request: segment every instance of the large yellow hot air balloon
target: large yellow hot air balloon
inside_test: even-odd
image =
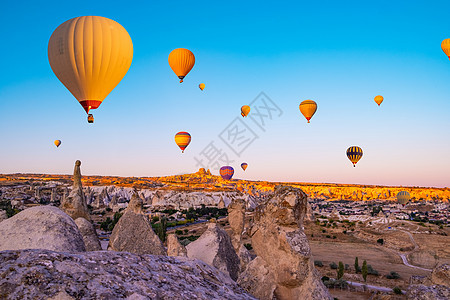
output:
[[[300,111],[304,116],[307,120],[308,123],[310,123],[310,120],[315,113],[317,109],[317,105],[315,101],[311,100],[304,100],[306,101],[302,101],[299,106]]]
[[[61,143],[61,141],[59,140],[55,140],[54,143],[56,146],[57,147],[59,147]]]
[[[248,116],[248,115],[250,112],[250,106],[246,105],[245,105],[241,107],[241,115],[244,117]]]
[[[68,20],[59,26],[51,35],[48,46],[48,56],[50,65],[54,73],[79,102],[88,114],[90,109],[97,109],[107,95],[113,90],[126,74],[131,64],[133,56],[133,45],[130,37],[126,30],[118,23],[110,19],[97,16],[83,16]]]
[[[180,79],[180,83],[182,83],[184,78],[190,71],[193,67],[195,63],[195,56],[189,49],[179,48],[174,50],[169,54],[168,61],[170,66],[174,72],[178,77]]]
[[[444,52],[449,58],[450,60],[450,39],[446,39],[442,41],[441,46],[441,47]]]
[[[374,99],[374,100],[378,105],[379,107],[380,105],[383,101],[384,99],[381,95],[377,95]]]
[[[356,146],[352,146],[348,148],[346,153],[348,158],[352,162],[354,167],[355,167],[357,162],[360,160],[363,155],[363,151],[360,147]]]
[[[187,132],[178,132],[175,136],[175,141],[176,143],[182,151],[183,154],[185,149],[188,146],[191,140],[191,135]]]
[[[199,88],[203,91],[205,87],[205,84],[204,83],[200,83],[199,86]]]

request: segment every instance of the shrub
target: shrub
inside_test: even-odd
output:
[[[247,250],[252,250],[253,248],[251,244],[249,243],[245,243],[244,246],[245,246]]]
[[[343,277],[344,273],[344,264],[340,261],[339,263],[339,267],[337,273],[337,279],[341,279]]]
[[[348,231],[344,230],[343,233],[346,234],[347,232]]]
[[[336,236],[333,236],[333,239],[336,239]]]
[[[329,265],[331,269],[337,269],[338,267],[338,266],[335,262],[331,262],[333,263],[329,263],[331,264]]]
[[[324,229],[323,228],[322,233],[326,233],[326,230]]]
[[[183,233],[183,231],[181,230],[176,230],[175,233],[177,235],[182,235]]]
[[[159,217],[158,216],[154,216],[153,218],[152,216],[152,223],[155,223],[159,221]]]
[[[384,244],[384,240],[381,238],[377,240],[377,244],[378,243],[382,245]]]
[[[387,276],[386,274],[386,278],[389,279],[399,279],[400,277],[400,276],[397,272],[393,271],[391,271]]]
[[[188,229],[184,229],[184,234],[188,234],[189,230]]]
[[[331,279],[327,276],[324,276],[321,278],[322,282],[330,280]]]
[[[402,290],[398,287],[394,287],[393,290],[394,293],[400,295],[402,294]]]
[[[345,264],[344,266],[345,270],[349,270],[350,269],[349,264]]]
[[[326,235],[326,238],[331,238],[331,236],[330,235]]]
[[[314,265],[319,267],[323,267],[323,262],[319,260],[315,260],[314,263]]]
[[[367,266],[368,270],[368,274],[370,275],[374,275],[378,276],[379,275],[378,271],[376,271],[370,264]]]

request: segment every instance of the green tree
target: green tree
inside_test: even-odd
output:
[[[337,273],[337,278],[338,280],[342,278],[344,274],[344,265],[341,261],[339,263],[339,267]]]
[[[367,277],[368,273],[368,268],[366,260],[363,261],[362,270],[362,275],[365,282],[366,282]]]
[[[156,231],[158,236],[162,242],[165,242],[167,235],[167,219],[166,217],[162,217]]]
[[[358,257],[355,257],[355,261],[354,265],[355,269],[355,273],[358,273],[359,267]]]

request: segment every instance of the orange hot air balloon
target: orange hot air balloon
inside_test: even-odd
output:
[[[110,19],[98,16],[83,16],[68,20],[59,26],[51,35],[48,46],[48,57],[51,68],[58,78],[79,102],[88,114],[90,110],[98,108],[107,95],[113,90],[126,74],[131,64],[133,56],[133,45],[130,37],[126,30],[118,23]]]
[[[170,66],[174,72],[178,77],[180,79],[180,83],[182,83],[185,76],[190,72],[193,67],[195,63],[195,56],[189,49],[179,48],[174,50],[169,54],[168,61]]]
[[[315,113],[317,109],[317,105],[315,101],[311,100],[305,100],[301,102],[299,106],[300,111],[304,116],[307,120],[308,123],[310,123],[310,120]]]
[[[55,140],[54,143],[56,146],[57,147],[59,147],[61,143],[61,141],[59,140]]]
[[[203,91],[205,87],[205,84],[204,83],[200,83],[199,86],[199,88]]]
[[[244,117],[248,116],[248,113],[249,115],[251,108],[250,110],[250,106],[246,105],[245,105],[241,107],[241,115]]]
[[[379,107],[380,105],[383,101],[384,99],[381,95],[377,95],[374,99],[374,100],[378,105]]]
[[[191,135],[187,132],[178,132],[175,136],[175,141],[176,143],[182,151],[183,154],[185,149],[190,143],[191,139]]]
[[[441,47],[444,52],[449,58],[450,60],[450,39],[446,39],[442,41],[441,46]]]

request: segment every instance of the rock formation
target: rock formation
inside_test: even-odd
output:
[[[309,245],[306,235],[301,228],[307,205],[307,196],[301,189],[284,186],[277,186],[272,197],[256,208],[255,219],[250,234],[253,248],[258,256],[248,264],[247,268],[239,277],[238,283],[255,296],[261,299],[332,299],[328,291],[320,279],[318,273],[314,268]]]
[[[443,300],[450,299],[450,264],[443,264],[434,269],[430,275],[426,277],[417,276],[413,276],[411,282],[412,283],[408,288],[406,296],[407,296],[407,299],[432,300]]]
[[[307,205],[306,214],[304,219],[305,221],[309,221],[314,222],[315,220],[314,212],[313,211],[310,203],[307,200]]]
[[[111,235],[108,247],[108,250],[119,251],[125,251],[138,254],[143,254],[166,255],[166,251],[161,241],[153,230],[148,216],[142,214],[142,199],[135,193],[134,193],[124,214],[115,226]]]
[[[237,280],[239,269],[239,259],[234,249],[229,236],[217,223],[209,223],[208,228],[197,240],[191,243],[186,246],[187,252],[187,256],[190,258],[194,258],[199,259],[212,266],[229,275],[233,280]]]
[[[168,256],[181,256],[186,257],[187,255],[187,251],[185,247],[180,243],[176,235],[174,234],[169,234],[167,237],[167,252]]]
[[[82,187],[81,178],[81,174],[80,167],[81,163],[78,159],[75,163],[73,178],[73,186],[69,196],[65,198],[61,204],[60,208],[75,220],[80,217],[84,218],[87,220],[91,220]]]
[[[98,251],[102,250],[100,242],[98,236],[94,227],[92,223],[85,219],[80,217],[75,220],[75,222],[83,238],[84,243],[85,245],[86,251]]]
[[[0,208],[0,222],[7,219],[8,218],[7,214],[5,210],[1,210]]]
[[[235,250],[238,251],[241,245],[242,235],[244,230],[245,214],[245,210],[246,204],[244,200],[240,199],[233,199],[227,209],[228,213],[228,220],[232,231],[231,238],[232,243]]]
[[[0,222],[0,251],[6,250],[29,249],[45,249],[57,251],[78,252],[85,251],[85,246],[81,235],[74,221],[66,214],[57,207],[49,206],[37,206],[25,210],[6,220]]]
[[[132,253],[106,251],[79,253],[61,253],[44,250],[23,250],[21,251],[8,251],[0,252],[0,297],[7,299],[133,299],[240,299],[247,300],[256,298],[248,294],[226,275],[198,260],[191,260],[180,257],[174,257],[130,254]]]

